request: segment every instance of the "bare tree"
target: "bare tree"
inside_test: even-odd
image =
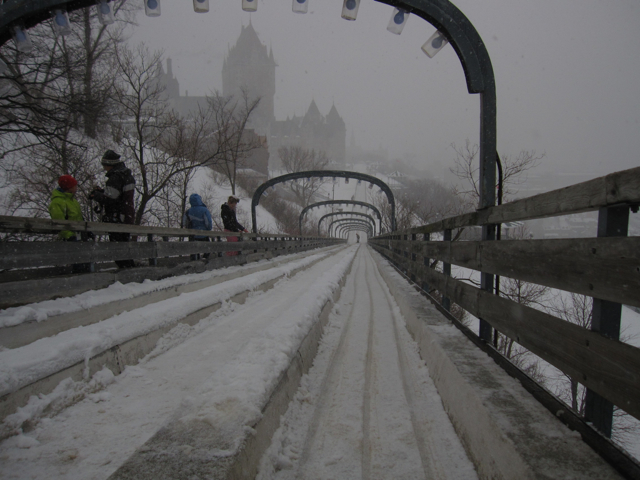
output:
[[[479,146],[473,143],[473,146],[467,138],[464,147],[459,147],[454,142],[451,146],[455,153],[454,166],[449,170],[462,181],[462,185],[457,187],[455,191],[463,202],[465,211],[474,211],[477,207],[480,196],[479,175]],[[526,180],[526,172],[535,167],[546,154],[536,154],[535,150],[530,151],[522,150],[517,156],[505,155],[500,157],[502,168],[502,198],[506,199],[514,196],[517,192],[517,187]],[[496,188],[501,187],[497,182]]]
[[[232,188],[232,194],[236,195],[236,188],[238,176],[238,170],[242,167],[252,151],[262,146],[260,139],[252,130],[247,130],[246,127],[252,114],[258,107],[261,98],[251,99],[246,89],[242,89],[242,98],[226,97],[217,92],[207,98],[208,104],[206,115],[210,131],[210,142],[209,158],[217,160],[211,164],[217,170],[222,173]]]
[[[117,87],[117,99],[121,120],[114,127],[114,136],[124,148],[127,158],[133,160],[132,168],[137,179],[137,203],[135,223],[139,224],[143,222],[148,209],[153,208],[153,200],[159,195],[164,195],[165,202],[168,194],[164,190],[176,185],[176,178],[189,178],[186,172],[211,161],[211,155],[215,157],[218,150],[212,152],[201,147],[210,144],[207,119],[198,114],[188,118],[182,118],[171,109],[164,91],[165,87],[158,81],[162,56],[161,52],[152,52],[142,43],[132,50],[123,45],[117,52],[116,61],[122,75]],[[159,218],[165,214],[153,212],[152,217]]]
[[[287,173],[292,173],[325,169],[328,165],[330,160],[324,151],[319,151],[306,149],[299,146],[283,147],[278,148],[278,154],[284,168]],[[309,177],[289,182],[288,186],[293,194],[296,202],[303,208],[309,205],[314,197],[326,182],[324,179],[317,177]]]

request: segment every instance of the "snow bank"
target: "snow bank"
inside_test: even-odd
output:
[[[44,338],[23,347],[0,352],[0,396],[7,394],[63,369],[83,361],[87,362],[94,356],[126,341],[173,324],[192,313],[219,302],[224,302],[234,296],[247,290],[252,290],[264,283],[288,275],[294,270],[305,267],[318,260],[327,256],[326,252],[309,256],[269,270],[258,272],[193,292],[184,293],[179,296],[121,314],[92,325],[67,330],[53,337]]]

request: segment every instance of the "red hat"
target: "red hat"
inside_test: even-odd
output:
[[[75,178],[69,175],[64,175],[59,177],[58,182],[59,186],[64,190],[69,190],[75,186],[76,186],[78,182]]]

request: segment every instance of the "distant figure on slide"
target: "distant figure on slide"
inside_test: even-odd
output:
[[[236,209],[239,199],[233,196],[229,196],[227,202],[221,206],[221,216],[224,227],[224,231],[229,232],[243,232],[248,233],[244,226],[238,223],[236,216]],[[231,236],[227,236],[227,242],[235,242],[239,241],[239,237]],[[226,252],[225,256],[230,256],[239,255],[238,250],[233,252]]]
[[[357,244],[358,243],[360,243],[360,237],[358,233],[356,233]]]
[[[200,195],[194,193],[190,195],[189,202],[191,206],[185,213],[183,217],[183,225],[185,228],[199,230],[208,231],[212,230],[213,223],[211,215],[208,209],[201,199]],[[210,237],[202,235],[195,235],[188,240],[190,241],[210,242]],[[192,260],[197,260],[200,254],[194,254],[190,256]],[[206,260],[209,256],[209,253],[203,255]]]

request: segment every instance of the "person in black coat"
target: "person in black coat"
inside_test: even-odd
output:
[[[221,206],[221,216],[225,231],[230,232],[242,232],[249,233],[237,220],[236,213],[236,208],[240,199],[233,196],[229,196],[228,201]],[[227,242],[235,242],[239,241],[239,237],[231,236],[227,236]],[[237,255],[240,253],[236,251],[232,252],[226,252],[225,256],[232,256]]]
[[[104,189],[96,188],[89,194],[90,199],[99,203],[104,212],[101,220],[106,223],[134,224],[135,216],[134,196],[135,192],[135,179],[130,169],[126,167],[120,155],[111,150],[107,150],[103,156],[101,162],[107,178]],[[130,234],[125,232],[113,232],[108,234],[111,242],[130,242]],[[120,260],[115,263],[121,268],[130,268],[135,266],[134,260]]]

